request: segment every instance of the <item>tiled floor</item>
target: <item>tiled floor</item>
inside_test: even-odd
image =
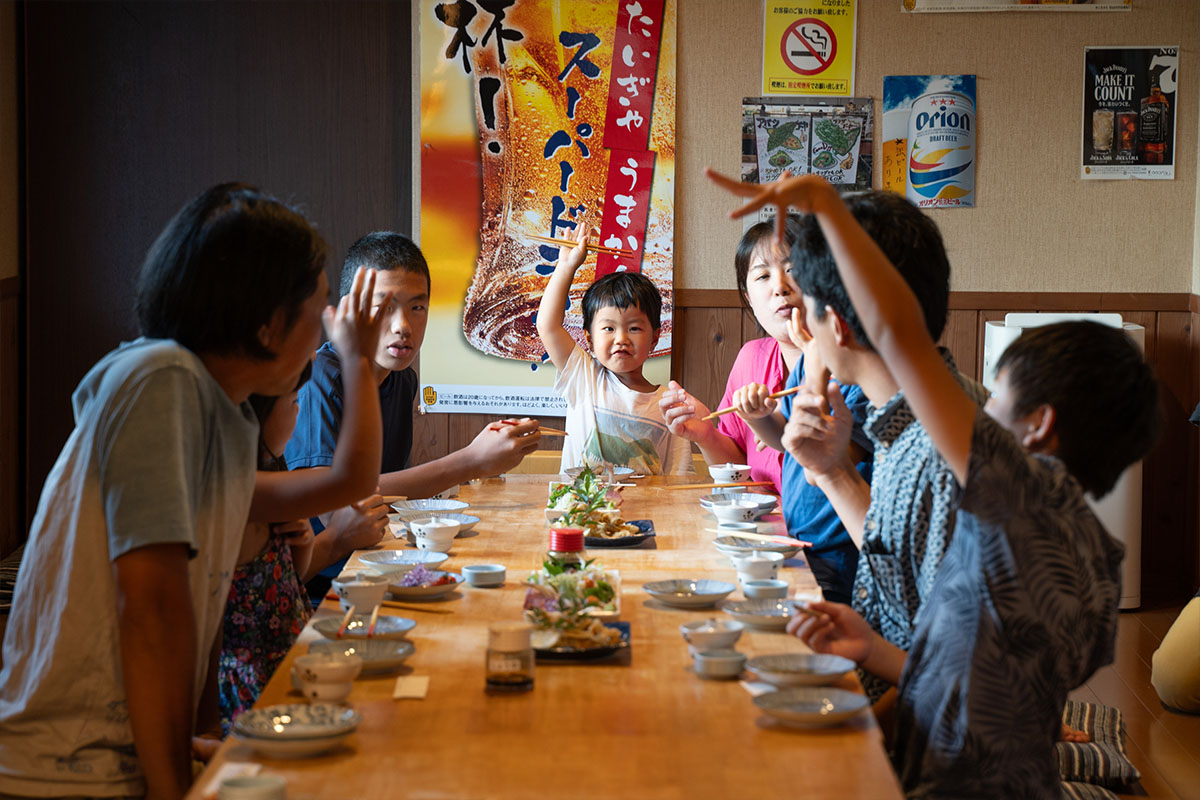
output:
[[[1129,757],[1142,773],[1141,789],[1122,796],[1191,800],[1200,800],[1200,715],[1187,715],[1165,709],[1150,684],[1151,657],[1182,606],[1176,606],[1122,613],[1119,625],[1115,663],[1101,670],[1081,688],[1071,694],[1073,699],[1097,702],[1116,707],[1122,711],[1127,730],[1127,751]]]

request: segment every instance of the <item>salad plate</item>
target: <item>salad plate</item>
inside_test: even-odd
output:
[[[712,606],[735,590],[735,585],[722,581],[703,579],[673,579],[649,582],[643,585],[643,589],[658,601],[675,608],[699,608]]]
[[[406,618],[381,614],[378,618],[372,639],[402,639],[417,624],[414,620]],[[350,621],[340,640],[355,639],[366,639],[370,620],[370,614],[356,614]],[[329,639],[338,639],[337,633],[342,621],[340,616],[332,616],[317,620],[312,623],[314,629]]]
[[[585,536],[585,543],[586,547],[607,548],[613,548],[632,547],[638,545],[656,535],[653,522],[649,520],[629,520],[625,524],[637,527],[639,532],[617,537]]]
[[[753,698],[754,704],[767,714],[788,724],[806,727],[821,727],[839,724],[868,707],[869,703],[867,696],[843,690],[819,687],[793,687],[763,694]]]
[[[581,647],[552,645],[545,647],[538,647],[536,635],[541,632],[535,630],[534,649],[536,657],[540,660],[567,661],[589,661],[609,657],[630,646],[630,623],[622,621],[603,623],[605,627],[616,629],[620,631],[621,636],[616,644],[591,647]]]
[[[340,653],[359,656],[362,660],[362,674],[376,674],[389,672],[398,669],[408,657],[415,652],[415,644],[406,640],[387,640],[374,638],[366,639],[315,642],[309,645],[309,653]]]
[[[834,682],[856,667],[851,660],[831,654],[807,653],[787,653],[757,656],[748,660],[745,666],[762,680],[780,687],[805,686],[824,686]]]
[[[403,586],[399,580],[389,585],[389,592],[398,599],[404,600],[440,598],[458,589],[465,580],[460,574],[452,572],[436,570],[428,570],[429,575],[434,581],[445,577],[453,582],[440,583],[431,585]],[[415,574],[415,570],[408,575]]]

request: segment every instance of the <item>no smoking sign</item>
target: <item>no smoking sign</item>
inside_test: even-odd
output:
[[[815,75],[824,72],[833,62],[837,52],[837,39],[832,29],[823,21],[813,18],[804,18],[796,21],[787,27],[781,39],[781,54],[783,62],[793,72],[803,75]]]

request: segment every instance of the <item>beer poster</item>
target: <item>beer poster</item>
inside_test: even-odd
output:
[[[790,0],[786,2],[767,0],[764,4],[763,73],[762,91],[764,95],[820,95],[847,96],[854,92],[854,80],[857,8],[857,0]]]
[[[1169,180],[1174,178],[1175,109],[1179,47],[1086,47],[1085,58],[1082,133],[1082,179],[1132,179]]]
[[[974,207],[975,203],[976,75],[938,75],[933,76],[884,76],[883,121],[882,120],[883,155],[882,166],[883,188],[903,194],[922,209]]]
[[[430,267],[432,283],[428,325],[420,361],[422,411],[544,415],[564,415],[565,403],[553,392],[555,373],[536,331],[536,311],[558,256],[558,247],[538,238],[569,239],[580,225],[598,229],[592,240],[631,255],[590,255],[571,286],[565,327],[583,347],[581,296],[594,279],[615,271],[640,271],[655,283],[664,297],[659,344],[644,368],[649,381],[663,383],[669,379],[672,318],[676,0],[422,0],[418,6],[420,46],[420,245]]]
[[[794,174],[819,174],[842,190],[862,190],[871,188],[874,128],[872,98],[770,97],[749,97],[743,99],[742,156],[741,179],[748,182],[767,182],[777,179],[785,169]],[[774,216],[774,208],[768,208],[743,218],[744,230],[756,223]]]
[[[902,9],[909,12],[967,12],[990,11],[1129,11],[1132,5],[1132,0],[901,0]]]

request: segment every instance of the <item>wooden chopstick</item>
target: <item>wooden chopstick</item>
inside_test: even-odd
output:
[[[803,548],[812,544],[804,541],[781,536],[777,536],[733,530],[711,529],[705,529],[707,532],[748,539],[754,541],[760,541],[774,544],[792,546]]]
[[[347,611],[337,631],[336,638],[342,638],[351,620],[355,613],[356,609],[354,605],[351,605]]]
[[[539,432],[545,436],[568,436],[568,432],[552,428],[540,427]]]
[[[602,245],[594,245],[589,242],[587,246],[589,250],[604,254],[625,257],[633,257],[634,251],[628,249],[618,248],[613,248]],[[532,234],[526,234],[525,238],[548,244],[555,244],[572,248],[577,246],[577,242],[565,239],[557,239],[550,237]]]
[[[776,392],[768,395],[768,399],[777,399],[791,395],[801,390],[804,386],[798,385],[798,386]],[[711,413],[700,420],[703,421],[708,421],[720,416],[737,411],[735,407],[731,406]]]
[[[395,608],[410,611],[420,611],[438,614],[449,614],[453,612],[448,609],[442,609],[430,607],[424,607],[408,605],[395,601],[383,600],[381,605],[391,608]]]
[[[373,638],[374,629],[375,629],[380,610],[381,605],[376,605],[373,610],[370,620],[367,633],[367,638]]]
[[[670,490],[680,490],[739,487],[759,487],[774,486],[774,483],[770,481],[745,481],[743,482],[715,483],[706,483],[675,485],[669,485],[662,488]]]

